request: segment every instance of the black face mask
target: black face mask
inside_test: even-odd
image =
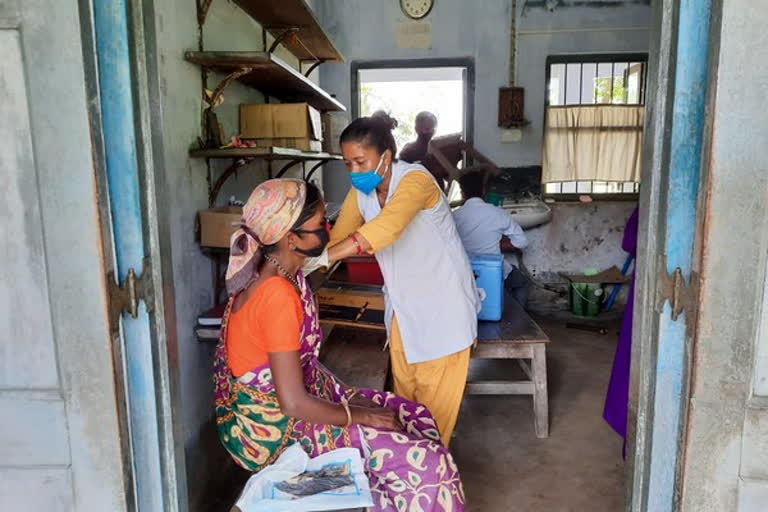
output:
[[[294,250],[305,256],[313,258],[321,255],[325,249],[328,243],[330,238],[328,224],[325,225],[327,226],[316,230],[302,230],[300,229],[294,230],[294,233],[301,235],[308,234],[315,235],[320,241],[319,245],[310,249],[295,248]]]

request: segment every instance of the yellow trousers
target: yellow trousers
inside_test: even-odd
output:
[[[424,405],[429,409],[436,421],[443,443],[447,448],[456,424],[468,374],[471,348],[434,360],[411,364],[407,362],[396,317],[392,321],[390,337],[390,354],[395,394]]]

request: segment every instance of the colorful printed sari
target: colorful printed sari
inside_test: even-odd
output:
[[[236,379],[229,370],[226,351],[227,321],[232,304],[231,300],[223,321],[221,338],[216,352],[214,373],[217,424],[220,439],[237,463],[246,469],[257,472],[275,461],[287,446],[299,442],[311,458],[339,447],[357,447],[364,458],[374,500],[374,510],[392,512],[464,511],[464,493],[457,468],[452,457],[442,444],[433,418],[424,406],[406,400],[391,393],[367,389],[356,390],[359,394],[382,406],[396,411],[406,431],[396,432],[358,425],[348,428],[310,423],[284,415],[280,410],[268,363]],[[302,329],[300,354],[305,386],[309,393],[339,404],[343,396],[350,396],[353,390],[345,388],[317,361],[322,337],[316,306],[304,277],[299,273],[298,277],[305,314]]]

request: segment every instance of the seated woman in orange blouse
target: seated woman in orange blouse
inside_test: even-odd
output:
[[[231,296],[223,321],[221,339],[217,348],[214,381],[219,438],[238,464],[255,473],[275,461],[288,446],[298,442],[312,458],[335,448],[354,447],[361,451],[374,499],[374,511],[421,510],[464,510],[464,497],[457,467],[442,443],[434,420],[424,406],[386,392],[345,387],[317,361],[322,338],[315,301],[300,269],[306,258],[322,254],[329,237],[321,193],[314,185],[297,180],[270,180],[256,188],[244,208],[241,227],[232,237],[226,287]]]

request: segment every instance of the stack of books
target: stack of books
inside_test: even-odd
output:
[[[226,303],[215,306],[198,317],[196,331],[197,336],[200,341],[218,341],[222,324],[222,320],[226,307]]]

